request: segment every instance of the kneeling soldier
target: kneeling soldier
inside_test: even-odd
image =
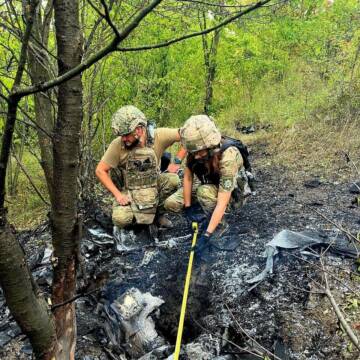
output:
[[[242,197],[238,193],[243,191],[244,180],[242,174],[246,174],[243,168],[243,159],[237,146],[240,142],[233,139],[222,138],[221,134],[211,119],[206,114],[189,117],[180,131],[181,141],[188,153],[186,166],[184,174],[183,189],[180,189],[165,201],[165,209],[174,212],[179,212],[184,208],[186,217],[190,221],[201,221],[200,215],[193,206],[192,195],[194,196],[207,216],[207,221],[196,247],[196,253],[201,256],[202,252],[209,246],[209,240],[221,221],[230,202],[241,201]],[[193,177],[194,173],[199,180],[196,185]]]
[[[179,129],[163,128],[156,129],[152,135],[147,127],[147,119],[141,111],[132,105],[122,107],[116,111],[112,118],[112,128],[117,137],[113,140],[96,168],[96,174],[101,182],[113,195],[115,199],[112,212],[112,218],[115,228],[121,229],[130,224],[152,224],[156,216],[157,225],[161,227],[172,227],[171,223],[163,214],[163,206],[164,200],[178,189],[180,181],[176,171],[180,165],[170,164],[167,173],[160,173],[159,169],[161,157],[165,150],[174,143],[180,141]],[[121,182],[114,182],[110,175],[110,169],[121,175]],[[181,149],[177,155],[177,162],[185,156],[185,150]]]

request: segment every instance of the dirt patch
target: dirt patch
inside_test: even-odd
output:
[[[264,350],[249,339],[249,335],[265,348],[283,359],[354,359],[358,356],[341,329],[327,298],[317,293],[322,280],[318,257],[311,255],[304,256],[299,250],[282,253],[275,264],[274,273],[253,289],[246,281],[263,270],[266,260],[262,255],[266,244],[282,229],[319,231],[330,236],[340,236],[341,232],[332,224],[316,213],[313,208],[355,234],[360,231],[359,207],[351,203],[353,196],[349,191],[350,180],[348,169],[341,176],[319,175],[294,167],[289,177],[288,168],[276,161],[264,144],[254,143],[251,147],[256,175],[256,192],[242,208],[227,215],[230,229],[218,242],[220,249],[213,252],[211,261],[203,268],[195,271],[190,294],[184,337],[184,359],[189,358],[195,353],[202,355],[196,359],[250,359],[249,351],[265,354]],[[139,249],[125,254],[115,254],[112,238],[111,225],[108,215],[92,204],[81,244],[88,276],[106,272],[108,284],[103,291],[77,300],[78,334],[77,358],[86,360],[115,358],[128,359],[125,342],[118,333],[120,346],[114,346],[106,330],[106,322],[103,311],[112,298],[132,287],[161,298],[165,303],[151,315],[159,335],[165,340],[167,347],[157,359],[165,359],[174,347],[185,273],[190,246],[189,230],[183,218],[174,215],[175,230],[160,232],[158,242],[151,241],[144,229],[136,230],[134,237]],[[349,292],[349,287],[360,293],[354,261],[329,254],[325,258],[328,270],[341,280],[330,279],[334,296],[356,332],[359,319],[357,305],[358,295]],[[36,277],[43,281],[42,269],[49,269],[49,265],[41,265],[43,251],[51,239],[48,225],[33,231],[19,234],[33,271],[42,273]],[[20,359],[31,358],[21,348],[25,345],[22,335],[18,335],[0,350],[0,358],[10,359],[14,354]],[[4,305],[0,309],[0,321],[12,321]],[[97,236],[89,230],[102,230],[105,236]],[[45,292],[50,291],[45,277],[42,287]]]

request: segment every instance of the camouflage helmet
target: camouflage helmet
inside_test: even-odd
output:
[[[221,139],[221,134],[217,128],[214,122],[206,115],[197,115],[195,116],[191,116],[185,123],[180,132],[182,145],[184,146],[187,151],[191,153],[205,149],[209,149],[217,147],[220,143]]]
[[[120,108],[116,111],[112,117],[111,122],[111,126],[115,134],[120,136],[128,134],[134,131],[137,126],[147,126],[147,121],[145,115],[139,109],[132,105],[127,105]]]

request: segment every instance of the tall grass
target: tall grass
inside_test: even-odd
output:
[[[17,182],[16,193],[12,196],[7,196],[6,200],[8,212],[8,220],[18,229],[26,229],[37,225],[44,221],[49,208],[40,198],[31,185],[28,179],[21,170]],[[35,157],[28,152],[25,152],[22,159],[22,162],[36,187],[45,199],[49,202],[47,188],[42,168]],[[12,159],[11,166],[14,169],[16,165],[15,159]]]

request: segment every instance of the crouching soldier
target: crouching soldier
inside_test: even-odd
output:
[[[226,223],[222,219],[229,204],[243,201],[244,186],[247,185],[245,172],[243,167],[244,161],[239,149],[242,145],[247,151],[240,141],[234,139],[222,137],[212,120],[206,114],[189,117],[180,131],[181,141],[188,153],[186,167],[184,173],[183,187],[165,200],[165,209],[175,212],[179,212],[183,209],[188,220],[198,222],[204,219],[193,204],[197,201],[206,215],[205,229],[204,227],[195,247],[196,254],[201,256],[203,251],[209,247],[211,237],[217,228],[225,227]],[[194,173],[199,181],[194,181]]]
[[[160,227],[172,227],[171,222],[164,215],[163,204],[165,199],[178,189],[180,181],[178,176],[175,172],[180,165],[169,164],[168,172],[159,174],[160,160],[164,150],[176,142],[180,141],[179,129],[161,128],[151,131],[145,116],[141,111],[132,105],[128,105],[117,110],[112,118],[112,129],[117,137],[113,140],[96,168],[96,174],[101,182],[113,195],[115,199],[112,211],[112,217],[115,232],[131,224],[151,224],[155,222]],[[121,176],[121,182],[114,181],[110,175],[110,169]],[[180,162],[187,152],[181,148],[175,159]]]

